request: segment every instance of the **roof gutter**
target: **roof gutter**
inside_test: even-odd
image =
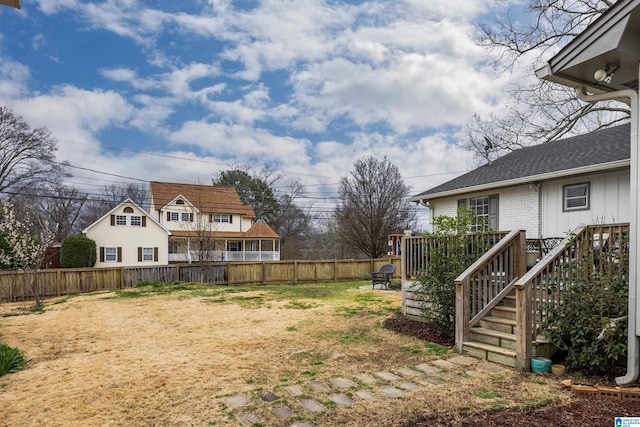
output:
[[[627,372],[625,376],[616,377],[616,384],[627,384],[634,383],[639,376],[640,358],[639,339],[637,333],[637,309],[636,302],[637,298],[638,272],[637,264],[638,240],[640,236],[638,232],[639,218],[638,189],[639,191],[638,161],[631,162],[630,186],[631,190],[631,204],[634,208],[630,220],[630,235],[635,244],[629,244],[629,284],[628,327]],[[584,85],[576,90],[578,99],[590,103],[608,100],[616,100],[627,103],[631,109],[631,159],[638,159],[638,115],[639,111],[638,104],[638,93],[630,89],[607,93],[588,95]]]
[[[417,195],[407,200],[410,202],[414,202],[418,203],[430,200],[463,194],[473,192],[477,192],[496,189],[510,186],[527,184],[536,181],[542,181],[555,179],[582,174],[605,171],[606,170],[619,169],[629,167],[630,163],[630,158],[622,160],[570,169],[523,177],[502,181],[461,188],[435,193],[423,195]]]

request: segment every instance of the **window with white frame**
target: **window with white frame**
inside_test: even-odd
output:
[[[127,224],[127,216],[125,215],[116,215],[115,218],[115,225],[120,226],[126,226]]]
[[[154,261],[154,248],[148,248],[144,247],[146,248],[142,248],[142,261]]]
[[[241,242],[237,241],[231,241],[233,242],[228,242],[227,246],[227,250],[230,251],[235,252],[242,251],[242,247]]]
[[[130,225],[132,226],[141,227],[142,225],[142,216],[136,215],[132,215],[130,218]]]
[[[179,221],[179,212],[170,212],[170,221]]]
[[[182,212],[181,215],[181,220],[184,222],[190,222],[190,217],[191,217],[189,212]]]
[[[177,254],[178,252],[178,242],[172,241],[171,240],[168,244],[168,253],[171,254]]]
[[[223,223],[230,223],[231,221],[231,215],[229,214],[210,214],[210,222]]]
[[[590,207],[590,183],[580,183],[578,184],[567,185],[563,186],[563,211],[569,211],[588,210]]]
[[[492,229],[497,230],[499,226],[498,221],[499,217],[498,204],[498,195],[489,195],[485,196],[474,197],[467,199],[462,199],[458,200],[458,208],[467,208],[476,216],[476,222],[470,225],[470,232],[485,231]]]
[[[107,262],[117,262],[117,247],[105,247],[104,250],[104,261]]]
[[[488,229],[489,209],[489,199],[488,195],[483,197],[469,198],[469,206],[470,210],[474,213],[476,219],[475,223],[471,224],[471,232],[481,231],[485,231]]]

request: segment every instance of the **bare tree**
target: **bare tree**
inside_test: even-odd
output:
[[[523,15],[521,4],[513,3],[504,17],[499,17],[494,23],[480,26],[483,34],[479,43],[491,50],[497,59],[494,64],[499,73],[517,73],[525,66],[528,73],[509,92],[506,113],[502,114],[476,115],[466,129],[468,139],[464,144],[481,158],[489,161],[492,155],[531,145],[622,123],[629,119],[630,113],[626,105],[613,101],[587,105],[577,100],[573,89],[534,78],[533,71],[551,58],[558,48],[576,36],[614,3],[606,0],[529,0]]]
[[[201,276],[199,280],[203,283],[209,283],[211,280],[211,275],[215,268],[214,263],[224,260],[225,246],[225,241],[220,239],[216,239],[216,232],[219,227],[217,222],[215,222],[214,214],[208,206],[203,191],[197,191],[197,197],[184,204],[182,211],[178,214],[182,217],[179,223],[181,229],[188,234],[182,244],[187,244],[184,250],[187,254],[189,263],[196,263],[199,267]]]
[[[127,182],[118,182],[104,187],[102,190],[103,200],[111,205],[111,208],[127,199],[130,199],[144,209],[147,203],[148,191],[147,184]]]
[[[79,226],[79,218],[88,195],[70,186],[58,183],[34,190],[30,193],[25,192],[13,199],[14,210],[37,220],[34,225],[47,223],[52,231],[54,242],[61,242],[67,237],[73,234],[78,234],[82,230]],[[31,232],[36,233],[37,229]]]
[[[362,256],[360,252],[351,246],[345,245],[344,240],[339,238],[338,226],[336,220],[335,215],[329,213],[317,218],[311,226],[311,231],[304,236],[304,244],[301,249],[301,259],[311,259],[315,260],[322,259],[354,259]]]
[[[282,239],[281,255],[281,259],[300,259],[304,245],[305,235],[309,234],[311,227],[311,218],[310,211],[313,207],[309,205],[302,207],[295,202],[304,196],[304,186],[299,182],[294,182],[287,187],[287,190],[278,196],[278,202],[276,214],[270,225],[279,235]]]
[[[414,228],[416,220],[416,208],[407,201],[411,188],[405,184],[397,167],[390,162],[386,157],[381,161],[369,156],[357,160],[350,177],[341,177],[339,188],[339,200],[335,210],[335,216],[337,225],[338,239],[346,245],[356,248],[364,255],[371,258],[377,258],[386,254],[387,250],[387,239],[388,235],[402,230]]]
[[[0,193],[5,193],[7,200],[20,193],[25,189],[33,188],[35,183],[47,182],[52,183],[57,182],[66,175],[65,170],[66,164],[55,161],[56,141],[45,127],[32,129],[21,117],[16,115],[6,107],[0,106]]]

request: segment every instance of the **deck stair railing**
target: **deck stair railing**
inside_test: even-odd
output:
[[[469,341],[470,329],[484,316],[488,313],[512,290],[515,283],[526,271],[525,258],[525,231],[515,230],[505,236],[488,251],[456,278],[456,329],[455,334],[456,350],[462,354],[463,343]]]
[[[546,304],[560,304],[563,291],[573,284],[577,274],[600,274],[613,267],[620,259],[620,254],[628,250],[628,224],[610,224],[604,225],[580,226],[554,248],[514,284],[516,300],[516,367],[526,371],[533,349],[533,344],[544,332],[540,326],[547,320],[547,313],[544,309]],[[586,257],[591,260],[587,263],[577,263]],[[577,271],[578,266],[585,270]]]

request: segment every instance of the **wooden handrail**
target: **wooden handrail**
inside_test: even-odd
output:
[[[525,266],[525,230],[516,230],[510,232],[471,265],[455,279],[456,289],[456,328],[455,333],[456,351],[462,352],[463,343],[469,340],[470,330],[479,320],[500,302],[513,287],[517,278],[524,274]]]
[[[588,226],[582,225],[577,228],[559,244],[554,248],[515,283],[514,287],[516,291],[516,367],[522,370],[529,370],[528,362],[532,354],[533,345],[541,331],[541,325],[544,321],[545,313],[540,309],[547,303],[560,303],[562,292],[572,285],[574,279],[571,274],[575,261],[587,255],[592,256],[596,242],[600,246],[618,244],[621,250],[625,250],[620,239],[628,228],[628,223],[618,224],[592,225]],[[601,270],[606,267],[598,265]]]
[[[547,267],[560,256],[570,242],[573,237],[583,233],[586,228],[584,224],[575,229],[571,236],[567,236],[563,241],[554,248],[519,279],[514,286],[517,290],[531,285],[533,279],[541,275],[545,268]]]
[[[469,277],[474,274],[480,269],[485,266],[487,262],[497,254],[502,251],[504,247],[508,244],[514,239],[519,236],[520,232],[519,230],[515,230],[510,232],[504,237],[488,251],[479,258],[462,273],[455,279],[455,283],[458,284],[465,280],[465,276]]]

